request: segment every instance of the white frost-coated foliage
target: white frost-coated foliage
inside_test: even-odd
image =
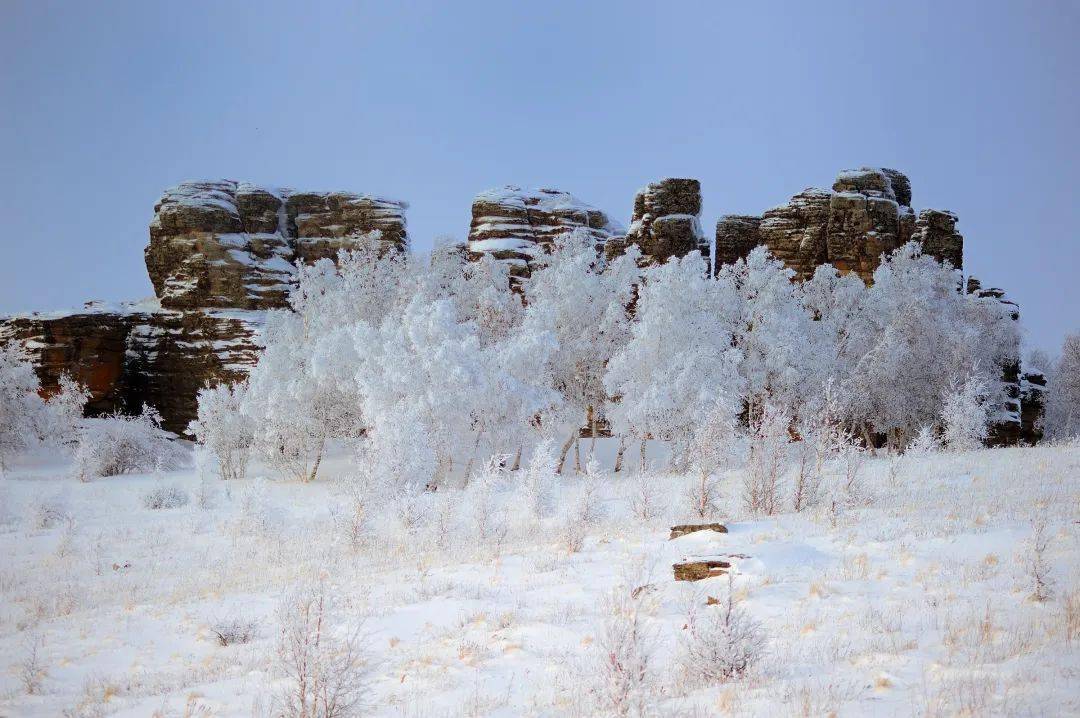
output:
[[[312,585],[294,588],[281,601],[278,612],[280,631],[277,650],[278,666],[286,678],[273,706],[273,715],[277,718],[346,718],[360,714],[366,706],[372,660],[365,650],[365,638],[359,625],[349,630],[334,624],[334,600],[322,578]]]
[[[127,416],[116,414],[104,418],[85,420],[75,453],[75,474],[81,481],[88,481],[94,478],[145,472],[171,470],[182,467],[186,459],[186,451],[172,440],[172,435],[160,428],[160,417],[156,411],[147,407],[138,416]]]
[[[38,395],[39,381],[23,350],[13,342],[0,344],[0,473],[6,469],[11,460],[38,442],[45,417],[44,403]]]
[[[734,413],[743,386],[738,371],[741,352],[734,347],[737,325],[739,298],[733,281],[723,273],[716,281],[707,276],[707,266],[699,253],[694,252],[646,271],[639,293],[636,320],[631,327],[631,340],[611,359],[603,382],[609,395],[621,397],[609,410],[615,430],[641,438],[648,436],[671,441],[677,465],[688,462],[693,432],[710,414],[726,409]]]
[[[247,391],[246,381],[234,385],[222,384],[200,390],[198,397],[198,417],[190,427],[193,434],[217,459],[218,471],[222,479],[240,479],[245,477],[247,465],[255,434],[255,423],[244,410]]]
[[[755,620],[740,606],[729,573],[727,589],[718,606],[700,607],[701,601],[696,601],[688,617],[687,628],[680,646],[679,663],[693,683],[706,684],[721,683],[740,678],[764,657],[767,637],[760,623]]]
[[[77,441],[83,413],[89,394],[85,388],[66,374],[60,377],[59,390],[47,402],[41,398],[39,380],[24,350],[15,342],[0,343],[0,474],[4,471],[11,460],[20,454],[42,443],[66,449]]]
[[[604,383],[605,367],[614,354],[622,348],[630,338],[631,319],[627,310],[632,300],[634,282],[639,274],[637,262],[641,252],[635,247],[607,264],[597,254],[592,238],[582,229],[556,241],[552,253],[533,274],[527,288],[528,304],[525,321],[525,333],[535,335],[547,331],[553,333],[555,344],[547,369],[552,386],[562,396],[565,413],[558,419],[564,430],[576,431],[589,416],[595,422],[607,399]]]
[[[730,282],[735,286],[738,300],[734,307],[737,317],[735,341],[741,352],[739,369],[752,420],[756,421],[764,401],[790,412],[802,405],[815,387],[812,383],[817,377],[812,363],[818,358],[812,343],[814,325],[811,314],[800,300],[799,287],[791,281],[795,273],[770,255],[764,247],[756,247],[746,258],[721,268],[718,275],[719,282]]]
[[[852,420],[889,434],[892,445],[903,446],[921,427],[941,422],[947,392],[970,377],[979,376],[989,389],[988,401],[993,407],[1004,404],[1004,389],[1000,380],[1001,368],[1016,360],[1019,332],[1006,307],[994,298],[960,293],[960,274],[923,253],[916,243],[908,243],[885,260],[875,272],[873,285],[866,290],[864,311],[867,335],[850,339],[857,356],[847,388]]]
[[[946,447],[955,451],[965,451],[979,448],[988,435],[989,408],[987,404],[987,387],[984,379],[978,375],[970,377],[960,386],[946,394],[942,416],[944,426],[943,441]]]
[[[1064,439],[1080,436],[1080,333],[1075,333],[1067,336],[1062,347],[1061,354],[1048,378],[1046,398],[1046,433],[1049,438]]]

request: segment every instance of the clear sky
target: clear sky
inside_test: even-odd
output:
[[[62,308],[90,299],[135,299],[153,294],[141,258],[153,205],[161,190],[182,180],[224,177],[308,189],[347,189],[406,199],[412,244],[423,249],[438,235],[465,236],[472,196],[481,189],[510,183],[565,189],[627,223],[635,189],[663,176],[694,176],[703,182],[706,228],[722,213],[758,213],[810,185],[829,187],[838,169],[869,164],[896,167],[911,176],[915,208],[946,208],[959,213],[967,266],[988,285],[1004,286],[1020,305],[1031,343],[1055,351],[1066,331],[1080,329],[1080,2],[591,2],[227,2],[4,2],[0,8],[0,313]]]

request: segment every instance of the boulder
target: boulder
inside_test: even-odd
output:
[[[715,559],[696,559],[673,564],[674,581],[697,581],[726,574],[732,565],[730,561]]]
[[[700,183],[697,179],[668,178],[648,185],[635,195],[631,224],[625,239],[625,246],[637,244],[642,252],[642,260],[647,263],[661,264],[673,257],[681,257],[697,249],[708,261],[710,254],[710,246],[700,226],[700,217],[702,206]]]
[[[711,531],[719,533],[727,533],[727,528],[723,524],[717,523],[706,523],[702,524],[695,524],[677,525],[671,527],[669,541],[685,535],[702,531]]]
[[[514,185],[480,192],[472,202],[472,218],[468,237],[470,254],[474,259],[486,254],[509,265],[510,276],[518,281],[529,276],[538,253],[548,252],[556,239],[578,230],[600,249],[612,238],[622,235],[622,228],[603,212],[581,201],[569,193],[554,189],[524,189]]]

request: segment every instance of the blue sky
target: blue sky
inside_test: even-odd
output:
[[[1065,332],[1080,329],[1080,204],[1076,199],[1080,182],[1080,2],[649,3],[167,2],[52,3],[7,1],[0,8],[0,205],[4,220],[0,274],[0,313],[68,307],[89,299],[130,299],[152,295],[142,259],[153,204],[163,188],[186,179],[225,177],[309,189],[348,189],[406,199],[413,246],[427,247],[434,236],[466,234],[471,197],[481,189],[506,184],[559,187],[627,222],[635,189],[663,176],[693,176],[702,180],[707,228],[723,213],[758,213],[810,185],[829,187],[838,169],[867,164],[897,167],[911,176],[915,206],[953,209],[960,216],[967,266],[989,285],[1003,286],[1019,302],[1032,344],[1056,350]]]

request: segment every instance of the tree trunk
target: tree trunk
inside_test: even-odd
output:
[[[516,451],[514,460],[510,471],[517,471],[520,469],[522,453],[522,448],[521,444],[519,444]]]
[[[642,437],[640,444],[640,455],[639,472],[644,475],[646,466],[646,439]]]
[[[618,473],[622,470],[623,457],[625,450],[625,436],[620,435],[617,453],[615,459],[614,472]]]
[[[561,448],[560,457],[556,473],[560,475],[562,474],[564,467],[566,458],[570,448],[574,441],[575,437],[576,429],[568,438]]]
[[[320,441],[316,456],[315,461],[307,481],[312,482],[315,480],[322,458],[326,440],[324,436]]]
[[[477,434],[474,444],[470,453],[469,459],[464,472],[464,481],[467,485],[469,481],[474,463],[476,454],[483,432],[482,428]]]

